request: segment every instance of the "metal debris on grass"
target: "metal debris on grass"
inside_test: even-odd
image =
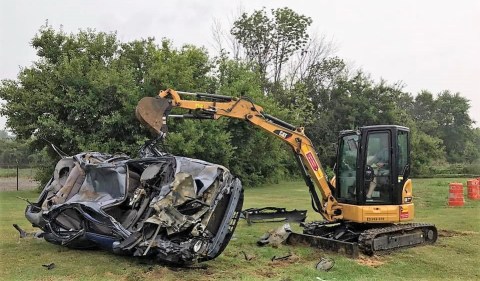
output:
[[[286,260],[290,258],[291,256],[292,258],[292,254],[288,254],[284,256],[278,256],[280,257],[275,256],[274,255],[271,259],[272,263],[274,261]]]
[[[321,258],[321,260],[316,264],[316,268],[317,270],[328,271],[334,266],[335,262],[333,259],[327,258]]]
[[[274,230],[270,231],[266,233],[257,241],[257,245],[261,246],[270,245],[273,247],[277,247],[284,242],[285,242],[292,231],[290,225],[287,223],[283,225]]]
[[[254,255],[248,254],[244,251],[241,251],[241,252],[243,255],[245,259],[245,260],[249,261],[254,259],[257,257]]]
[[[29,237],[39,238],[43,238],[43,236],[44,232],[42,231],[31,232],[27,232],[18,226],[18,224],[13,224],[13,226],[19,233],[19,238],[25,238],[31,236]]]
[[[263,208],[251,208],[243,210],[241,217],[247,220],[248,225],[252,225],[252,223],[269,222],[304,222],[306,218],[307,210],[292,210],[290,211],[285,208],[271,207],[265,207]]]
[[[48,270],[54,269],[55,267],[55,263],[52,263],[48,264],[43,264],[42,266],[46,268]]]

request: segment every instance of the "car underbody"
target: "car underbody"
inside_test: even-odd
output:
[[[44,239],[52,243],[78,249],[103,248],[118,254],[150,257],[164,263],[181,265],[213,259],[221,253],[229,242],[238,221],[243,202],[243,190],[240,180],[232,175],[225,167],[199,160],[159,153],[152,150],[136,160],[123,155],[116,156],[95,152],[83,153],[61,159],[56,165],[53,177],[44,188],[37,202],[28,205],[25,215],[30,222],[44,232]]]

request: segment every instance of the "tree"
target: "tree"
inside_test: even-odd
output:
[[[415,122],[421,127],[423,132],[430,135],[437,136],[438,123],[435,117],[436,107],[435,100],[433,96],[430,92],[426,91],[421,91],[415,98],[413,105],[412,116]]]
[[[22,68],[16,80],[3,80],[0,84],[0,98],[7,102],[0,107],[0,114],[8,117],[7,125],[20,141],[27,141],[36,153],[48,152],[51,163],[58,157],[47,146],[47,139],[69,154],[94,150],[112,153],[121,152],[134,156],[138,148],[151,136],[137,121],[134,114],[137,102],[144,96],[155,96],[161,89],[172,88],[184,91],[217,93],[233,96],[247,96],[263,107],[267,113],[295,125],[306,127],[306,133],[314,143],[323,162],[332,166],[335,161],[335,152],[331,144],[336,142],[339,131],[367,125],[390,124],[406,125],[412,129],[414,173],[420,173],[435,160],[462,161],[475,162],[480,152],[478,132],[472,129],[472,120],[468,117],[469,101],[459,95],[444,91],[436,98],[426,90],[415,97],[403,91],[402,83],[390,83],[383,80],[375,81],[363,71],[352,72],[341,58],[330,56],[331,45],[310,39],[306,31],[312,20],[287,8],[268,11],[264,9],[243,15],[234,22],[231,33],[242,47],[247,57],[230,59],[223,50],[218,57],[212,59],[205,49],[190,45],[174,48],[169,40],[164,39],[158,43],[152,38],[119,43],[116,34],[88,30],[70,34],[55,30],[48,26],[42,27],[31,41],[39,57],[31,67]],[[216,121],[180,120],[169,120],[170,134],[165,143],[168,151],[174,154],[197,158],[225,165],[248,186],[279,180],[299,171],[288,146],[243,121],[224,119]],[[53,165],[48,163],[43,180],[50,176]]]
[[[225,128],[231,135],[231,146],[233,150],[232,156],[229,162],[228,166],[234,174],[240,177],[246,186],[253,186],[268,182],[277,181],[284,178],[289,174],[298,172],[298,168],[291,154],[290,148],[274,137],[253,126],[242,120],[238,120],[226,119]],[[246,96],[252,99],[256,103],[261,105],[267,113],[278,117],[285,120],[289,120],[292,115],[287,108],[282,107],[272,98],[264,95],[262,89],[262,81],[259,73],[252,71],[249,64],[224,58],[223,60],[219,61],[218,72],[218,92],[233,96]]]
[[[265,83],[270,68],[273,72],[273,84],[278,83],[282,77],[283,66],[290,58],[293,53],[303,48],[308,41],[307,29],[312,22],[311,18],[299,14],[288,8],[280,8],[275,10],[271,9],[271,14],[267,15],[265,8],[261,10],[256,10],[251,14],[243,13],[240,18],[235,21],[231,30],[231,34],[235,37],[245,50],[247,60],[251,62],[255,62],[262,79]]]
[[[100,149],[110,151],[128,151],[128,143],[134,142],[135,134],[131,134],[132,126],[121,120],[120,116],[124,115],[125,106],[131,96],[137,96],[139,91],[135,84],[130,71],[121,65],[117,59],[119,47],[115,34],[97,33],[90,31],[82,31],[75,35],[67,35],[61,31],[57,32],[50,27],[45,27],[32,39],[32,45],[36,50],[40,59],[30,68],[24,68],[18,76],[18,81],[8,80],[2,81],[0,96],[8,102],[2,109],[2,114],[9,116],[7,124],[20,139],[28,139],[35,133],[37,140],[34,144],[43,147],[42,139],[47,139],[54,143],[62,144],[62,149],[69,153],[87,149]],[[112,142],[113,138],[119,142]]]
[[[89,30],[67,35],[50,27],[43,27],[31,42],[39,57],[32,67],[22,69],[17,80],[3,80],[0,89],[0,98],[7,100],[0,112],[8,117],[8,125],[19,138],[25,140],[35,136],[30,144],[38,151],[47,148],[51,162],[46,163],[39,176],[42,181],[48,180],[58,156],[47,145],[45,139],[59,146],[62,150],[71,155],[83,151],[101,151],[110,153],[123,152],[135,157],[138,148],[150,135],[135,118],[135,106],[142,97],[156,95],[160,89],[170,88],[195,92],[217,92],[236,96],[249,95],[277,116],[288,116],[287,110],[279,109],[275,101],[264,96],[259,75],[251,70],[248,64],[228,60],[220,61],[215,65],[204,49],[188,45],[175,49],[167,39],[156,45],[154,39],[137,40],[124,43],[118,42],[114,33],[105,33]],[[225,165],[243,179],[245,186],[251,186],[278,179],[288,172],[288,150],[283,150],[282,143],[245,123],[226,119],[217,121],[179,120],[168,120],[170,132],[165,144],[167,151],[173,154],[197,158]]]
[[[458,93],[452,95],[449,91],[445,91],[439,94],[435,102],[435,110],[434,115],[438,125],[438,135],[444,142],[447,158],[451,162],[464,162],[465,153],[465,146],[471,135],[473,122],[468,114],[468,111],[470,107],[469,101]]]
[[[479,160],[480,160],[480,128],[476,128],[472,130],[472,135],[471,133],[470,137],[465,146],[465,152],[464,150],[465,159],[471,164]]]
[[[136,103],[144,96],[157,94],[160,89],[168,87],[180,88],[193,91],[206,90],[212,81],[206,76],[210,69],[210,62],[205,50],[191,46],[185,46],[179,50],[173,49],[168,41],[163,41],[161,48],[153,43],[152,39],[136,41],[122,44],[117,39],[115,33],[96,32],[92,30],[80,31],[75,34],[65,34],[62,30],[58,31],[45,25],[32,40],[32,45],[36,50],[39,58],[32,67],[22,69],[16,80],[2,80],[0,87],[0,97],[7,102],[0,110],[0,114],[8,117],[7,125],[19,139],[28,139],[34,135],[33,149],[40,150],[47,145],[46,140],[58,145],[68,154],[73,154],[83,151],[102,151],[111,153],[122,152],[135,155],[139,146],[150,136],[134,116]],[[55,161],[56,155],[51,151],[51,160]],[[53,165],[44,172],[49,175]]]
[[[444,147],[441,139],[428,135],[421,131],[415,128],[412,128],[412,154],[411,152],[412,160],[412,174],[416,176],[421,175],[431,175],[431,169],[432,163],[436,161],[441,163],[445,156]]]
[[[312,37],[301,51],[296,53],[290,61],[287,76],[287,82],[286,87],[291,88],[298,82],[319,81],[321,81],[325,79],[327,75],[335,75],[339,73],[332,72],[328,64],[333,63],[337,63],[337,70],[341,72],[346,71],[346,66],[340,58],[336,57],[330,57],[334,49],[333,43],[327,41],[325,36],[321,37]],[[330,77],[329,81],[333,81],[331,76]]]
[[[26,166],[35,166],[38,164],[44,162],[41,158],[41,153],[37,151],[32,151],[29,146],[31,140],[20,140],[10,136],[11,137],[5,138],[0,138],[0,167],[10,166],[13,167],[18,164],[23,167]]]
[[[338,58],[323,59],[319,64],[313,64],[304,79],[298,82],[297,85],[304,85],[308,96],[307,100],[311,101],[314,110],[311,117],[311,121],[307,126],[307,133],[317,147],[320,157],[326,163],[333,166],[335,159],[335,152],[331,145],[337,141],[338,132],[347,129],[356,129],[360,126],[386,124],[405,124],[410,121],[405,104],[411,103],[411,97],[403,93],[399,84],[390,84],[385,81],[375,82],[367,75],[360,71],[351,76],[344,62]]]
[[[443,145],[447,161],[451,163],[457,162],[457,163],[474,161],[477,156],[477,152],[480,148],[475,146],[474,136],[473,123],[468,114],[470,106],[469,101],[458,93],[453,94],[448,91],[443,91],[436,97],[428,91],[423,91],[415,97],[413,105],[412,115],[419,130],[431,136],[442,140]]]

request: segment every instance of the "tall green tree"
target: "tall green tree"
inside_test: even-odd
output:
[[[465,158],[465,145],[470,140],[472,133],[472,126],[473,122],[468,113],[470,107],[469,102],[466,98],[462,97],[459,93],[453,94],[448,91],[445,91],[439,94],[435,102],[435,107],[436,109],[434,115],[438,125],[438,136],[443,140],[448,160],[452,162],[464,162]]]
[[[303,48],[306,44],[309,38],[307,29],[312,22],[311,18],[297,13],[289,8],[284,8],[272,9],[269,15],[265,8],[255,11],[251,14],[244,13],[233,23],[233,27],[231,33],[245,50],[246,57],[249,62],[255,62],[263,82],[267,81],[269,71],[273,72],[272,77],[273,83],[276,84],[282,79],[282,73],[285,64],[291,57],[293,53]]]
[[[119,42],[114,33],[104,33],[90,30],[69,34],[44,26],[32,41],[32,45],[37,51],[38,58],[32,67],[24,68],[19,74],[17,80],[3,80],[0,89],[0,97],[6,101],[0,112],[8,117],[8,125],[20,139],[29,139],[34,136],[32,145],[36,150],[48,149],[51,161],[41,173],[40,178],[44,181],[48,179],[57,157],[48,146],[47,140],[57,145],[69,155],[84,151],[102,151],[111,153],[122,152],[134,157],[140,145],[151,136],[134,117],[135,106],[142,97],[156,95],[158,91],[167,88],[196,92],[215,92],[235,96],[249,95],[274,115],[288,116],[287,111],[279,109],[275,101],[264,96],[258,73],[252,71],[248,64],[226,60],[215,62],[209,57],[205,49],[187,45],[177,49],[172,47],[171,42],[164,40],[158,46],[152,38],[123,43]],[[165,144],[167,151],[171,153],[205,160],[225,165],[242,178],[246,187],[277,179],[288,173],[288,152],[282,147],[282,143],[242,122],[229,120],[207,121],[169,119],[170,132]]]
[[[480,128],[475,128],[470,135],[465,146],[464,152],[465,158],[466,161],[471,164],[477,161],[480,165]]]
[[[39,151],[47,145],[47,140],[58,145],[69,155],[84,151],[124,152],[134,156],[138,148],[150,135],[137,121],[134,114],[136,104],[142,97],[155,95],[161,89],[168,87],[180,88],[193,91],[206,90],[211,83],[207,75],[210,69],[210,62],[205,50],[191,46],[186,46],[178,50],[171,47],[171,42],[163,41],[161,46],[155,45],[153,39],[119,43],[115,33],[97,32],[93,30],[80,31],[74,34],[67,34],[62,31],[57,31],[45,25],[32,40],[32,45],[37,52],[38,58],[32,67],[23,68],[15,80],[2,80],[0,87],[0,97],[7,102],[0,110],[0,114],[8,117],[7,125],[19,139],[28,139],[35,134],[32,146]],[[51,157],[53,162],[56,155],[52,152]]]
[[[0,139],[0,167],[13,166],[17,165],[17,163],[23,166],[28,164],[28,156],[30,153],[27,142],[23,141],[19,141],[14,139],[9,138],[7,139]]]
[[[412,146],[412,150],[411,154],[412,160],[412,173],[414,176],[423,175],[432,175],[432,164],[435,162],[443,162],[445,159],[445,151],[444,146],[442,140],[436,137],[428,135],[419,129],[414,127],[412,130],[412,136],[411,140]]]
[[[415,97],[413,104],[412,116],[416,125],[421,131],[430,136],[441,139],[448,162],[465,162],[467,156],[470,159],[476,155],[475,150],[477,150],[473,144],[472,139],[474,135],[473,126],[473,122],[469,116],[468,111],[470,107],[468,100],[459,94],[453,94],[448,91],[442,92],[435,97],[433,94],[427,91],[423,91]]]
[[[99,33],[90,30],[68,35],[61,31],[56,31],[50,27],[45,27],[32,39],[32,45],[36,50],[39,58],[32,67],[23,69],[18,76],[18,80],[4,80],[1,85],[0,96],[7,102],[0,112],[8,117],[7,124],[20,139],[29,139],[34,133],[37,137],[36,145],[43,146],[42,138],[62,145],[62,149],[68,153],[74,153],[83,150],[129,151],[129,144],[135,143],[137,134],[132,134],[131,130],[140,131],[130,122],[122,122],[128,100],[137,99],[139,93],[138,88],[133,81],[132,72],[118,62],[119,46],[115,34]],[[130,112],[130,121],[134,118]]]
[[[353,75],[349,74],[343,61],[337,58],[325,59],[317,65],[312,65],[311,73],[318,73],[318,75],[309,75],[297,84],[305,85],[308,96],[313,105],[312,121],[307,127],[307,133],[315,144],[321,157],[325,163],[333,166],[335,159],[335,152],[331,145],[337,141],[338,132],[347,129],[356,129],[360,126],[386,124],[406,124],[410,120],[404,104],[411,104],[411,97],[401,91],[401,85],[391,84],[385,81],[375,82],[366,74],[359,71]]]
[[[412,116],[417,125],[422,128],[422,131],[432,136],[438,136],[437,132],[438,128],[438,123],[435,117],[436,107],[434,95],[427,91],[421,91],[415,98],[413,104]]]

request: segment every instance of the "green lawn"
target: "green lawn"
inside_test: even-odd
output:
[[[448,186],[449,181],[461,181],[465,183],[467,179],[418,179],[413,181],[416,207],[416,221],[435,223],[439,229],[441,236],[435,245],[407,249],[384,256],[354,260],[335,254],[307,247],[282,246],[278,248],[265,247],[259,248],[255,243],[264,232],[281,224],[267,223],[248,226],[244,220],[240,222],[234,237],[224,252],[218,259],[205,263],[207,268],[187,269],[174,269],[135,258],[117,256],[104,251],[85,251],[73,250],[50,244],[40,239],[27,238],[21,240],[11,224],[16,223],[28,231],[34,230],[23,216],[24,202],[14,197],[19,196],[35,200],[38,195],[34,191],[0,192],[0,279],[5,280],[233,280],[407,280],[480,280],[480,201],[472,201],[467,199],[464,207],[451,208],[447,206]],[[308,220],[316,220],[321,218],[311,210],[307,189],[302,182],[290,182],[245,190],[245,207],[281,206],[291,209],[308,209]],[[319,272],[313,268],[320,258],[325,256],[334,259],[336,263],[330,272]],[[269,261],[274,255],[280,256],[289,253],[295,254],[291,261],[273,262]],[[56,266],[53,270],[47,270],[41,265],[54,262]],[[252,260],[246,262],[241,251],[254,256]]]

